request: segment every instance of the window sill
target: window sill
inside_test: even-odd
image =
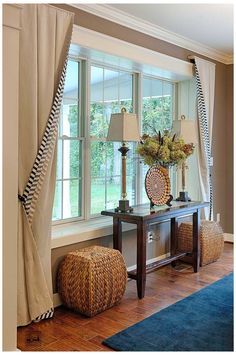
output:
[[[113,235],[113,226],[112,217],[103,217],[95,218],[91,220],[87,221],[76,222],[60,225],[56,225],[52,226],[52,234],[51,249],[62,247],[68,245],[90,240],[103,237]],[[123,223],[122,231],[127,231],[135,229],[136,227],[134,224]]]

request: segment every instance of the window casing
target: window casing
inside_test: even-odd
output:
[[[111,113],[120,112],[122,107],[126,107],[127,111],[136,113],[139,119],[140,133],[154,133],[152,125],[155,125],[157,130],[170,129],[177,110],[175,102],[176,84],[172,82],[158,78],[110,67],[85,60],[71,59],[69,62],[62,107],[59,132],[58,144],[57,175],[53,214],[53,223],[63,223],[75,220],[88,219],[99,216],[101,210],[116,207],[120,198],[121,186],[121,158],[118,149],[121,143],[105,142]],[[127,193],[131,205],[148,202],[144,185],[144,179],[148,167],[144,166],[135,152],[136,143],[129,143],[130,150],[127,159]],[[171,175],[173,188],[175,188],[175,174],[172,170]],[[158,118],[158,125],[155,124]]]

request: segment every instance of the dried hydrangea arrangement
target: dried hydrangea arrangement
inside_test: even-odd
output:
[[[143,159],[145,164],[151,166],[155,164],[158,164],[166,168],[170,166],[179,165],[185,161],[194,151],[194,144],[192,143],[186,144],[182,138],[176,137],[176,135],[171,136],[171,133],[168,131],[164,131],[163,137],[160,132],[159,133],[155,135],[151,136],[144,134],[141,138],[141,140],[137,147],[137,152]]]

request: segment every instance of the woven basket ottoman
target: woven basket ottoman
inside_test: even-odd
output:
[[[210,263],[215,261],[220,258],[223,251],[224,245],[224,240],[223,231],[219,223],[213,221],[201,220],[200,231],[200,265],[202,266]],[[192,252],[192,222],[186,222],[180,224],[178,231],[178,250],[181,251]]]
[[[91,317],[111,307],[120,301],[126,289],[127,275],[126,266],[122,255],[118,250],[97,246],[93,246],[71,252],[65,256],[59,267],[58,276],[58,291],[64,305],[86,316]]]

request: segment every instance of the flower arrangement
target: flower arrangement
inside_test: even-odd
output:
[[[163,137],[160,132],[153,136],[145,134],[141,137],[141,140],[137,147],[137,152],[142,158],[143,156],[144,163],[150,166],[154,164],[158,164],[164,167],[179,165],[183,162],[193,153],[194,149],[194,143],[186,144],[182,138],[177,138],[175,133],[172,138],[170,131],[164,131]]]

